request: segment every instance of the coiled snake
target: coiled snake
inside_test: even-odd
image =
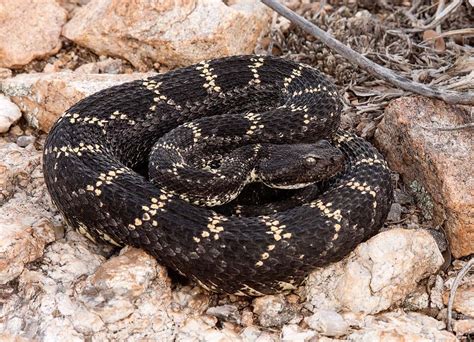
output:
[[[159,262],[187,276],[208,290],[245,295],[260,295],[290,289],[299,284],[311,269],[340,259],[380,229],[390,208],[392,193],[389,170],[381,156],[369,143],[353,134],[338,130],[341,106],[335,87],[312,67],[275,57],[235,56],[210,61],[103,90],[80,101],[64,113],[49,132],[44,149],[44,171],[47,187],[54,202],[70,226],[93,240],[142,248],[157,258]],[[235,180],[258,180],[284,188],[301,187],[326,171],[322,178],[337,173],[331,180],[324,181],[317,197],[296,205],[258,215],[224,215],[215,208],[195,204],[218,205],[233,199],[242,188]],[[248,163],[262,154],[265,162],[249,167]],[[320,155],[327,155],[340,166],[333,167]],[[234,190],[228,191],[229,184],[234,184]],[[293,186],[289,175],[296,177]],[[280,144],[284,152],[276,152]],[[157,157],[148,157],[152,150]]]

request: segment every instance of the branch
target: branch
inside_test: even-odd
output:
[[[455,295],[458,287],[462,279],[473,266],[474,268],[474,258],[471,258],[464,266],[460,271],[456,277],[452,285],[449,295],[448,305],[447,312],[447,329],[448,331],[452,331],[452,312],[454,301]]]
[[[303,29],[303,30],[317,38],[330,48],[338,53],[352,63],[357,65],[371,74],[376,77],[384,80],[402,89],[428,97],[440,99],[448,103],[455,104],[474,105],[474,92],[467,92],[463,93],[433,88],[420,83],[415,82],[398,75],[391,70],[375,63],[348,47],[325,32],[318,27],[281,4],[275,0],[261,0],[263,3]]]

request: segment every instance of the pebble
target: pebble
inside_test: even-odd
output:
[[[17,145],[21,147],[25,147],[35,142],[36,138],[34,136],[22,135],[23,136],[19,136],[16,143],[17,143]]]

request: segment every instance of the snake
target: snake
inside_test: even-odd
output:
[[[121,247],[127,245],[143,249],[161,264],[195,282],[208,291],[247,296],[259,296],[295,289],[303,283],[310,271],[340,260],[362,243],[377,233],[383,225],[391,205],[393,193],[389,168],[382,156],[368,141],[340,128],[342,101],[334,84],[314,67],[280,57],[252,55],[244,55],[214,59],[107,88],[82,99],[62,114],[49,131],[43,150],[43,168],[46,185],[52,200],[68,225],[96,243],[106,243]],[[239,203],[228,214],[218,209],[238,201],[242,189],[253,184],[284,193],[287,204],[276,209],[239,215]],[[317,183],[319,191],[307,191]],[[299,196],[306,191],[312,194],[308,197]]]

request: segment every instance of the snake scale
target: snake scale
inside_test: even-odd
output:
[[[386,218],[391,204],[392,192],[389,170],[381,155],[369,143],[353,134],[339,129],[341,102],[333,85],[313,67],[280,58],[267,56],[233,56],[199,63],[195,65],[105,89],[81,100],[63,114],[49,132],[44,149],[44,176],[51,198],[69,225],[92,240],[110,243],[119,246],[130,245],[144,249],[161,263],[193,280],[210,291],[255,296],[291,289],[300,284],[310,270],[341,259],[362,242],[377,233]],[[265,145],[317,144],[322,140],[330,141],[344,156],[343,166],[314,199],[283,210],[254,216],[224,215],[215,208],[197,205],[201,200],[194,200],[166,186],[152,183],[147,173],[159,169],[161,157],[151,161],[149,153],[155,150],[170,157],[162,162],[169,181],[180,180],[190,190],[209,189],[218,194],[225,186],[226,176],[209,167],[197,169],[201,161],[199,157],[183,162],[182,155],[196,148],[198,153],[213,154],[207,149],[218,148],[219,154],[232,153],[229,146],[236,144],[238,150],[252,145],[243,156]],[[245,167],[246,160],[221,157],[221,163],[231,163],[236,172]],[[273,169],[284,168],[286,152],[272,162]],[[198,174],[214,176],[204,182],[192,178]],[[304,173],[311,173],[311,167],[297,166]],[[314,163],[318,156],[310,156],[305,159],[309,164]],[[222,204],[230,199],[221,200],[213,199],[211,205]],[[183,175],[191,176],[191,180],[182,180]]]

